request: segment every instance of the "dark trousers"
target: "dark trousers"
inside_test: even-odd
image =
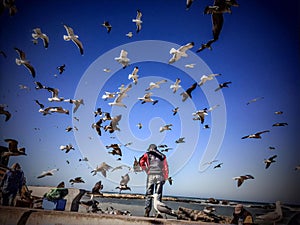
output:
[[[3,193],[2,191],[2,205],[5,206],[14,206],[14,202],[16,195],[15,193]]]
[[[154,193],[154,192],[158,194],[158,199],[161,201],[163,189],[164,181],[164,179],[162,175],[155,175],[149,174],[147,177],[146,194],[145,209],[149,210],[149,212],[151,211],[152,207],[152,199],[151,195],[155,194]]]

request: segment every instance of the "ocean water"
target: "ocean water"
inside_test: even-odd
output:
[[[268,208],[269,204],[250,202],[231,202],[227,205],[206,203],[206,201],[202,199],[190,198],[176,197],[178,201],[163,200],[164,203],[173,209],[177,210],[179,207],[183,207],[191,209],[200,210],[207,206],[213,206],[215,209],[215,214],[224,216],[231,217],[233,213],[235,204],[239,203],[243,204],[246,209],[251,212],[254,217],[258,215],[264,214],[268,212],[273,211],[273,209]],[[110,211],[112,209],[109,207],[123,211],[130,211],[133,216],[144,216],[144,207],[145,201],[144,199],[118,198],[107,198],[95,197],[94,199],[101,203],[97,206],[104,211],[106,210]],[[284,207],[282,208],[284,217],[282,221],[275,224],[280,225],[287,224],[291,218],[293,216],[297,213],[300,213],[300,209],[299,206],[292,206],[293,210],[288,209]],[[80,205],[79,212],[86,212],[86,208]],[[81,200],[85,201],[90,199],[90,196],[84,196]],[[154,215],[155,211],[156,210],[152,209],[150,216]],[[176,218],[171,216],[167,216],[167,218]],[[191,202],[185,202],[189,200]]]

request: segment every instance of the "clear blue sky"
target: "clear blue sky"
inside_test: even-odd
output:
[[[289,203],[300,203],[298,191],[300,187],[299,181],[300,172],[293,169],[300,164],[298,141],[299,134],[299,53],[299,1],[290,1],[284,4],[280,1],[239,1],[240,7],[232,7],[232,14],[225,14],[223,27],[218,41],[212,44],[213,50],[196,51],[202,44],[212,38],[210,15],[202,14],[205,7],[214,1],[195,1],[189,10],[185,10],[185,1],[71,1],[25,1],[17,0],[18,13],[10,18],[6,9],[0,17],[0,49],[6,53],[7,58],[0,56],[0,104],[5,104],[13,117],[4,123],[4,115],[0,117],[0,145],[6,145],[4,138],[18,139],[20,147],[26,147],[27,156],[12,157],[9,163],[20,162],[30,185],[56,185],[63,180],[70,188],[69,179],[80,176],[85,180],[85,184],[75,184],[74,187],[90,189],[100,179],[104,184],[104,191],[114,191],[121,176],[127,173],[126,168],[108,174],[106,179],[101,174],[94,176],[89,172],[104,160],[113,166],[123,164],[132,165],[134,157],[139,158],[145,151],[150,143],[166,144],[173,149],[166,153],[169,160],[170,174],[174,180],[173,185],[165,184],[164,194],[268,202],[279,200]],[[72,111],[72,105],[66,102],[50,103],[47,99],[51,95],[45,90],[36,91],[33,81],[39,81],[46,86],[58,88],[62,97],[69,98],[83,98],[85,103],[75,114],[66,115],[58,114],[42,116],[33,100],[37,99],[46,106],[61,106]],[[121,84],[128,85],[131,81],[126,78],[135,66],[139,67],[140,80],[129,92],[124,101],[128,108],[107,105],[113,100],[104,101],[101,97],[106,91],[115,92]],[[103,132],[101,138],[90,126],[96,120],[92,112],[98,107],[114,116],[121,114],[120,130],[112,134]],[[182,103],[180,93],[195,82],[199,82],[201,76],[210,72],[223,74],[193,91],[192,98]],[[136,98],[142,97],[149,82],[167,79],[160,89],[153,89],[153,98],[160,100],[156,105],[142,104]],[[168,66],[171,56],[168,51],[193,41],[196,45],[187,52],[188,56]],[[32,78],[25,66],[17,66],[14,59],[18,57],[14,47],[23,50],[36,71],[36,77]],[[80,54],[74,43],[64,41],[63,37],[66,33],[63,24],[71,26],[83,44],[84,54]],[[132,192],[145,193],[146,175],[130,173]],[[117,161],[115,156],[109,155],[104,146],[114,143],[126,144],[133,141],[131,146],[123,147],[122,161]],[[210,113],[202,124],[192,120],[192,112],[215,105],[221,105]],[[40,38],[35,46],[31,36],[32,30],[39,27],[50,39],[48,50],[44,48]],[[113,59],[119,55],[121,49],[127,50],[131,64],[125,69]],[[142,30],[137,34],[132,19],[136,17],[137,8],[142,11]],[[254,175],[255,180],[246,180],[239,189],[232,178],[246,174]],[[240,138],[246,135],[264,130],[271,130],[259,140]],[[59,167],[58,172],[52,177],[36,178],[42,171]],[[179,77],[182,81],[180,90],[174,95],[169,86]],[[278,156],[275,163],[265,170],[263,160],[275,154]],[[214,91],[218,83],[232,81],[229,87],[218,92]],[[58,147],[71,143],[75,149],[66,154]],[[170,123],[174,124],[171,131],[159,132],[159,126]],[[101,24],[106,20],[111,23],[112,29],[109,35]],[[66,63],[66,70],[59,76],[56,67]],[[186,143],[176,145],[175,140],[182,136],[186,137]],[[271,127],[275,122],[287,122],[287,127]],[[66,126],[77,126],[79,131],[65,132]],[[210,166],[203,166],[206,160],[219,160]],[[247,101],[264,96],[262,100],[246,105]],[[176,105],[180,108],[177,115],[172,116],[172,110]],[[28,86],[30,91],[19,89],[20,84]],[[184,67],[190,63],[196,64],[192,70]],[[81,157],[87,157],[89,162],[78,162]],[[109,74],[102,71],[107,66],[112,70]],[[136,125],[139,121],[145,126],[139,130]],[[218,163],[223,163],[222,168],[212,169]],[[134,33],[132,39],[125,36],[130,31]],[[283,115],[276,115],[274,111],[283,111]],[[208,124],[211,129],[203,129],[204,124]],[[268,150],[269,146],[273,146],[276,150]],[[72,118],[79,117],[79,122]]]

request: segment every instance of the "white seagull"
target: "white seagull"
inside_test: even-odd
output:
[[[193,120],[200,120],[202,125],[204,122],[205,116],[206,116],[209,114],[205,111],[207,110],[199,110],[192,114],[194,116]]]
[[[160,127],[159,131],[162,132],[167,130],[171,130],[171,126],[174,126],[171,124],[167,124],[165,125]]]
[[[158,214],[162,216],[163,213],[173,216],[175,216],[176,218],[177,215],[175,211],[163,203],[158,199],[158,195],[159,194],[155,193],[151,196],[153,197],[153,202],[154,208]]]
[[[128,78],[129,80],[132,79],[134,84],[137,84],[138,80],[138,76],[139,77],[137,73],[138,73],[139,70],[140,69],[136,66],[132,72],[132,73],[128,75]]]
[[[191,42],[183,46],[177,49],[173,48],[172,47],[169,53],[173,55],[173,57],[169,60],[169,64],[171,64],[177,61],[182,57],[187,57],[186,51],[192,48],[193,46],[194,48],[194,42]]]
[[[141,30],[142,26],[142,22],[144,21],[141,20],[142,14],[140,10],[137,10],[137,14],[135,19],[132,19],[132,23],[133,21],[136,25],[136,33],[137,33]]]
[[[121,56],[113,58],[119,63],[122,64],[123,68],[123,69],[127,67],[129,64],[130,60],[131,59],[127,58],[128,52],[124,50],[121,50],[120,55]]]
[[[73,146],[71,145],[73,144],[68,144],[70,145],[62,145],[60,146],[60,150],[64,151],[65,149],[65,153],[67,153],[71,150],[75,150]]]
[[[185,143],[185,139],[184,141],[185,137],[181,137],[179,138],[174,142],[178,144],[181,143]]]
[[[44,171],[38,176],[37,177],[38,179],[48,176],[52,176],[55,174],[53,173],[59,170],[57,167],[57,169],[47,170],[49,171]]]
[[[74,32],[72,28],[66,25],[64,25],[64,27],[66,30],[68,35],[63,35],[63,39],[66,41],[68,41],[72,40],[75,45],[76,43],[76,45],[79,49],[80,50],[80,54],[83,55],[83,46],[81,42],[78,38],[79,36],[74,34]]]
[[[144,90],[147,91],[151,90],[155,88],[160,88],[160,84],[168,82],[166,81],[168,80],[164,79],[156,82],[150,82],[149,87]]]
[[[114,102],[107,103],[111,106],[119,106],[127,108],[127,106],[122,102],[123,98],[127,96],[127,92],[132,88],[132,84],[129,84],[126,88],[119,92],[117,96],[114,101]]]
[[[113,168],[113,167],[104,162],[103,162],[93,170],[90,172],[93,173],[93,176],[97,174],[97,172],[101,172],[104,177],[106,177],[106,172]]]
[[[104,92],[106,93],[102,95],[102,99],[106,100],[111,98],[115,98],[116,97],[116,93],[114,92]]]
[[[190,68],[190,69],[194,68],[196,64],[192,64],[194,63],[190,64],[186,64],[185,67],[186,68]]]
[[[220,74],[210,74],[208,75],[204,75],[200,78],[200,82],[197,84],[200,86],[204,84],[206,82],[213,79],[214,77],[222,75]]]
[[[254,179],[254,177],[253,176],[248,174],[249,175],[244,175],[232,178],[235,180],[237,180],[237,187],[240,187],[244,181],[245,180],[250,179]]]
[[[44,46],[47,50],[49,43],[49,39],[47,35],[43,33],[42,32],[40,28],[36,28],[34,29],[33,30],[32,36],[36,41],[39,38],[41,38],[43,41]]]
[[[265,223],[271,223],[275,224],[277,222],[281,221],[283,217],[283,211],[282,213],[281,202],[277,200],[275,204],[276,206],[275,210],[262,215],[256,216],[255,224],[256,223],[260,224]]]
[[[53,102],[51,101],[60,102],[64,100],[64,98],[62,97],[58,97],[59,90],[55,88],[47,87],[46,88],[47,90],[52,93],[52,97],[47,99],[49,100],[47,101]]]
[[[128,38],[132,38],[133,34],[131,31],[126,34],[126,35]]]
[[[153,100],[151,97],[153,93],[149,92],[147,93],[142,97],[139,97],[138,100],[142,101],[141,104],[143,104],[149,102],[150,102],[154,105],[159,101],[157,100]]]
[[[173,91],[173,93],[176,93],[179,88],[181,87],[180,82],[181,84],[181,79],[179,78],[177,78],[175,82],[175,83],[170,85],[170,89],[174,90]]]
[[[84,105],[83,99],[66,99],[63,101],[68,102],[75,105],[74,110],[73,108],[73,113],[75,113],[78,109],[80,106],[80,105]]]
[[[19,55],[19,59],[16,58],[15,61],[17,65],[24,65],[30,72],[33,78],[35,78],[36,72],[35,74],[35,70],[34,68],[26,58],[25,53],[21,50],[17,48],[14,48],[17,52]]]

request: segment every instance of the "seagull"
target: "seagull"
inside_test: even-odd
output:
[[[67,153],[71,150],[75,150],[73,146],[71,145],[73,144],[68,144],[70,145],[62,145],[60,146],[60,150],[64,151],[65,149],[65,153]]]
[[[256,223],[260,224],[265,223],[271,223],[275,224],[275,222],[278,222],[282,220],[283,216],[282,208],[281,207],[281,202],[277,200],[275,204],[276,206],[275,210],[262,215],[256,216],[255,224]]]
[[[85,181],[81,178],[83,177],[75,177],[74,179],[70,179],[69,182],[69,184],[70,182],[72,186],[74,183],[85,183]]]
[[[37,90],[42,89],[46,89],[48,88],[40,83],[41,82],[36,81],[34,82],[36,85],[35,89]]]
[[[30,91],[30,88],[28,86],[21,84],[20,83],[19,87],[21,90],[25,90]]]
[[[127,186],[127,185],[130,180],[130,178],[128,174],[123,175],[125,176],[121,176],[121,180],[119,186],[115,188],[120,190],[119,193],[120,194],[122,190],[130,190],[131,192],[131,188]]]
[[[107,73],[111,72],[112,71],[108,68],[104,68],[103,71]]]
[[[186,52],[188,50],[192,48],[193,46],[194,48],[194,42],[191,42],[183,46],[177,49],[173,48],[170,48],[172,49],[168,52],[173,55],[171,59],[169,60],[169,64],[171,64],[177,61],[182,57],[186,57],[188,56]]]
[[[226,82],[219,84],[218,88],[215,89],[215,91],[217,91],[223,88],[228,87],[230,87],[227,85],[233,83],[229,81],[230,82]]]
[[[44,110],[47,111],[47,109],[50,113],[54,112],[53,113],[55,112],[58,113],[65,114],[69,115],[69,110],[65,109],[61,107],[49,107]]]
[[[64,100],[64,98],[62,97],[58,97],[59,90],[55,88],[47,87],[46,89],[50,92],[52,93],[52,97],[47,99],[49,100],[47,101],[53,102],[51,101],[60,102]]]
[[[172,177],[168,177],[167,179],[170,185],[174,184],[173,183],[173,181]]]
[[[112,167],[106,163],[104,162],[103,162],[93,170],[90,172],[93,173],[93,176],[97,174],[97,172],[101,172],[104,177],[106,177],[106,172],[113,168],[114,167]]]
[[[168,82],[166,81],[168,80],[164,79],[156,82],[150,82],[149,87],[144,90],[147,91],[151,90],[155,88],[160,88],[160,84]]]
[[[106,93],[102,95],[102,99],[106,100],[111,98],[115,98],[116,97],[116,93],[114,92],[104,92]]]
[[[259,100],[261,100],[265,98],[263,97],[259,97],[252,99],[245,104],[248,105],[252,103],[257,102]]]
[[[60,72],[58,73],[61,74],[65,71],[65,66],[67,65],[64,64],[60,66],[59,65],[56,69]]]
[[[109,153],[109,154],[122,156],[122,152],[120,146],[122,145],[118,144],[110,144],[112,145],[108,145],[107,144],[106,149],[108,149],[112,148],[113,150],[107,153]]]
[[[54,172],[59,171],[58,167],[57,169],[47,170],[49,171],[44,171],[38,176],[37,177],[38,179],[48,176],[53,176],[54,174]]]
[[[14,49],[16,50],[19,55],[19,60],[17,57],[15,60],[16,64],[19,65],[24,65],[30,72],[33,78],[35,78],[36,73],[34,68],[30,63],[30,62],[26,60],[26,58],[25,53],[21,50],[15,47]]]
[[[70,132],[73,128],[70,126],[68,126],[65,130],[66,132]]]
[[[138,172],[142,172],[143,171],[139,163],[139,159],[138,161],[136,157],[134,157],[133,167],[130,169],[134,170],[132,171],[136,173]]]
[[[66,99],[63,101],[68,102],[75,105],[74,110],[73,108],[73,113],[75,113],[78,109],[80,105],[84,105],[83,99]]]
[[[35,100],[36,104],[41,108],[39,109],[43,109],[44,107],[43,103],[42,105],[38,100]]]
[[[249,179],[253,179],[255,178],[251,175],[241,175],[243,176],[235,177],[232,179],[237,180],[237,187],[240,187],[244,181],[245,180]]]
[[[138,73],[139,69],[137,66],[136,66],[131,74],[128,75],[128,78],[129,80],[132,79],[134,84],[137,84],[138,80],[138,76],[139,77],[137,73]]]
[[[5,106],[0,105],[0,114],[5,115],[5,122],[7,122],[11,117],[11,113],[3,108],[5,108]]]
[[[261,139],[261,137],[262,139],[261,134],[268,132],[271,132],[268,130],[263,130],[265,131],[257,132],[258,133],[248,135],[241,138],[241,139],[252,138]]]
[[[89,158],[85,157],[81,159],[80,157],[79,161],[86,161],[87,163],[88,159]]]
[[[47,50],[49,43],[49,39],[47,35],[43,33],[42,32],[40,28],[37,28],[33,29],[32,37],[36,40],[39,38],[41,38],[43,40],[44,48],[46,48]]]
[[[2,50],[0,50],[0,54],[5,58],[7,58],[7,57],[6,53]]]
[[[185,139],[184,141],[185,137],[181,137],[179,138],[174,142],[178,144],[181,143],[185,143]]]
[[[219,168],[221,168],[221,165],[223,165],[223,163],[220,163],[213,167],[214,169]]]
[[[217,160],[214,160],[207,162],[202,165],[208,165],[206,164],[211,165],[213,163],[219,161]]]
[[[114,59],[119,63],[122,64],[124,70],[129,64],[130,60],[131,59],[127,58],[128,52],[124,50],[121,50],[120,55],[119,57],[115,57]]]
[[[283,111],[275,111],[274,113],[277,115],[279,115],[283,114]]]
[[[196,116],[192,119],[195,120],[200,120],[202,125],[204,122],[205,116],[209,115],[208,114],[206,110],[199,110],[197,111],[191,115]]]
[[[122,165],[115,167],[110,171],[113,172],[117,170],[120,170],[124,168],[126,168],[130,169],[130,167],[126,165]]]
[[[103,120],[101,117],[97,122],[92,124],[92,127],[93,129],[96,128],[96,130],[99,136],[101,136],[101,128],[103,127],[102,124]]]
[[[172,109],[173,115],[176,115],[179,110],[179,107],[174,107],[176,108]]]
[[[139,122],[137,125],[138,129],[141,129],[143,125],[141,125],[143,124]]]
[[[197,51],[196,49],[196,53],[198,53],[204,50],[205,49],[207,49],[212,50],[212,46],[211,48],[212,43],[216,42],[214,41],[216,40],[212,39],[207,42],[203,44],[201,44],[201,46]]]
[[[126,35],[128,38],[132,38],[133,34],[131,31],[126,34]]]
[[[63,39],[66,41],[68,41],[72,40],[75,45],[76,43],[76,45],[79,49],[80,50],[80,54],[83,55],[83,46],[81,42],[78,38],[78,35],[75,35],[73,29],[70,27],[66,25],[64,25],[64,27],[66,30],[68,35],[63,35]]]
[[[96,118],[97,115],[102,116],[103,113],[101,108],[97,108],[95,112],[94,110],[94,115]]]
[[[186,10],[189,10],[194,0],[186,0]]]
[[[111,33],[110,32],[112,28],[111,24],[107,21],[104,21],[102,25],[103,26],[107,29],[107,33]]]
[[[205,129],[209,129],[211,127],[207,124],[205,124],[203,128]]]
[[[132,19],[132,23],[133,21],[136,25],[136,33],[140,33],[138,32],[140,31],[142,27],[141,25],[143,21],[141,20],[142,14],[143,13],[139,10],[137,10],[137,14],[135,19]]]
[[[127,96],[127,92],[132,88],[132,84],[129,84],[128,86],[120,91],[114,101],[115,102],[107,103],[111,106],[119,106],[127,108],[127,106],[122,102],[123,98]]]
[[[186,64],[185,67],[186,68],[190,68],[190,69],[194,68],[196,64],[192,64],[194,63],[190,64]]]
[[[222,75],[218,73],[216,74],[203,75],[200,79],[200,82],[197,84],[200,86],[204,84],[204,83],[213,79],[214,77]]]
[[[175,83],[170,85],[170,89],[172,89],[174,94],[175,92],[176,94],[177,90],[182,86],[180,85],[179,85],[181,81],[180,77],[179,79],[178,77],[175,82]]]
[[[162,132],[167,130],[171,130],[171,126],[174,126],[171,124],[167,124],[165,125],[161,127],[160,127],[159,131]]]
[[[153,202],[154,208],[159,215],[162,216],[163,213],[173,216],[176,216],[177,218],[177,215],[175,211],[163,203],[158,199],[158,195],[159,194],[155,193],[151,196],[153,197]]]
[[[121,113],[120,115],[115,116],[111,118],[111,121],[109,126],[114,130],[112,131],[116,131],[116,130],[120,131],[120,130],[119,126],[118,128],[119,122],[120,121],[122,117]]]
[[[185,91],[180,94],[182,96],[182,100],[183,102],[187,100],[186,99],[189,97],[192,98],[192,95],[191,94],[194,89],[195,91],[196,86],[197,88],[197,83],[193,83],[195,84],[191,84],[193,85],[191,86]]]
[[[3,0],[2,5],[3,3],[3,7],[8,9],[9,10],[9,14],[10,16],[14,16],[17,12],[18,11],[15,4],[15,0]]]
[[[276,126],[287,126],[289,124],[287,123],[283,122],[285,123],[275,123],[272,125],[273,127]]]
[[[25,152],[25,148],[24,147],[20,148],[18,148],[18,141],[14,139],[5,139],[4,141],[8,143],[8,152],[4,152],[2,156],[12,156],[27,155]]]
[[[83,205],[86,209],[87,212],[91,212],[89,210],[90,206],[92,208],[92,212],[102,211],[100,210],[99,210],[98,206],[99,202],[95,200],[94,199],[94,194],[91,194],[91,196],[90,200],[86,201],[80,201],[79,204]]]
[[[141,105],[142,104],[149,102],[150,102],[154,105],[159,101],[157,100],[153,100],[151,97],[153,93],[151,92],[146,93],[143,97],[140,97],[137,99],[141,101]]]
[[[278,155],[274,155],[270,157],[269,158],[264,160],[263,162],[265,163],[265,169],[268,169],[270,165],[274,162],[277,162],[274,160],[277,156]]]

